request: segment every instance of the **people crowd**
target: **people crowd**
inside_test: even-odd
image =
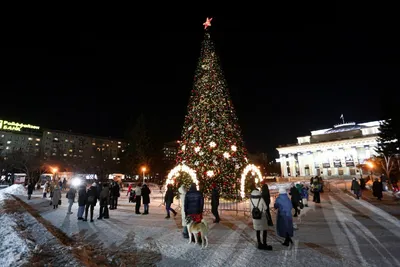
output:
[[[275,225],[277,236],[283,238],[282,246],[289,246],[293,244],[292,237],[297,229],[293,219],[301,214],[301,210],[309,206],[309,195],[313,194],[313,203],[321,203],[320,195],[324,189],[324,181],[320,176],[310,178],[310,183],[301,182],[296,184],[291,183],[289,188],[280,187],[278,196],[272,204],[268,183],[262,183],[260,188],[253,186],[249,201],[253,227],[256,233],[257,248],[261,250],[273,250],[272,246],[267,243],[268,228]],[[67,189],[67,183],[63,181],[56,183],[47,180],[43,187],[43,198],[47,198],[47,194],[50,194],[51,204],[55,210],[61,203],[61,191],[67,190],[66,196],[68,203],[67,215],[74,214],[71,210],[76,198],[78,206],[77,220],[95,222],[93,217],[95,207],[99,202],[98,220],[110,218],[110,210],[118,209],[118,200],[120,196],[120,185],[114,181],[110,183],[93,182],[89,187],[84,182],[77,188],[71,187]],[[187,217],[191,216],[192,222],[201,223],[204,209],[204,196],[198,189],[197,185],[193,183],[188,189],[184,184],[178,186],[177,193],[174,186],[168,184],[162,203],[165,207],[166,215],[165,219],[171,219],[171,212],[174,217],[179,213],[172,207],[175,197],[179,195],[182,231],[183,238],[189,238],[189,233],[187,227]],[[139,183],[135,186],[129,184],[127,193],[130,197],[130,201],[135,203],[135,214],[148,215],[151,191],[147,184]],[[214,217],[214,223],[219,223],[221,219],[218,211],[220,200],[220,188],[213,182],[210,198],[211,206],[211,212]],[[373,196],[382,201],[387,179],[382,175],[379,179],[375,179],[372,185]],[[351,191],[358,200],[362,197],[362,192],[366,187],[366,180],[362,178],[358,179],[354,177],[351,182]],[[28,181],[27,190],[29,200],[34,189],[34,184]],[[397,180],[391,179],[393,189],[397,190]],[[276,220],[275,224],[272,219],[271,210],[276,213]],[[141,204],[143,204],[143,214],[141,210]]]

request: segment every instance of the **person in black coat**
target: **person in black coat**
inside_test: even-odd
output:
[[[265,202],[267,206],[266,214],[267,216],[268,224],[269,226],[273,226],[272,217],[271,218],[270,207],[270,194],[268,185],[265,182],[262,186],[261,190],[261,194],[263,199]]]
[[[174,195],[173,188],[171,184],[168,184],[166,194],[165,192],[164,202],[166,207],[167,215],[165,218],[168,219],[170,218],[170,211],[173,212],[174,216],[176,216],[177,212],[173,209],[171,207],[172,202],[173,204]]]
[[[85,219],[84,217],[83,221],[87,221],[88,213],[89,207],[90,209],[90,222],[93,222],[93,214],[94,208],[96,205],[98,197],[97,188],[97,187],[92,185],[88,190],[86,196]]]
[[[191,216],[195,222],[200,222],[202,218],[202,214],[204,207],[204,198],[201,192],[198,191],[195,183],[192,183],[189,190],[186,194],[185,199],[185,204],[184,209],[186,216]]]
[[[297,217],[299,213],[300,215],[299,203],[301,199],[300,193],[299,192],[297,188],[295,187],[293,183],[292,184],[290,190],[291,200],[293,208],[294,210],[295,208],[295,213],[293,217]]]
[[[31,198],[32,193],[33,195],[34,186],[33,184],[29,179],[27,188],[28,200],[32,199]]]
[[[118,184],[114,181],[112,182],[111,193],[110,192],[111,199],[110,210],[115,209],[117,209],[118,199],[120,196],[120,188]]]
[[[372,190],[373,188],[373,196],[377,197],[378,200],[381,200],[383,197],[383,185],[381,181],[378,181],[378,179],[374,179],[376,180],[373,183]]]
[[[219,196],[219,191],[217,186],[214,182],[212,186],[213,187],[212,191],[211,200],[211,206],[212,214],[214,215],[215,219],[213,222],[215,223],[219,223],[220,219],[218,211],[219,202],[220,194]]]
[[[141,192],[142,195],[142,199],[144,207],[144,211],[143,215],[145,215],[149,214],[149,210],[150,196],[151,192],[147,185],[148,184],[143,184]]]
[[[86,190],[86,184],[82,184],[79,188],[78,193],[78,215],[77,213],[78,220],[83,220],[83,216],[85,208],[87,195]]]

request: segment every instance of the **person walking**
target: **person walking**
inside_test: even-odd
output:
[[[377,197],[378,200],[382,200],[383,196],[383,186],[382,182],[378,180],[378,178],[377,177],[373,183],[372,190],[373,188],[373,196]]]
[[[293,233],[294,229],[293,228],[292,208],[292,203],[288,196],[285,188],[281,187],[279,190],[279,194],[273,207],[278,210],[276,226],[277,228],[277,234],[281,237],[286,238],[282,244],[283,245],[288,247],[290,243],[293,244],[291,237],[293,237]]]
[[[32,193],[33,195],[34,186],[32,182],[31,181],[31,180],[28,181],[27,190],[28,200],[32,199],[31,198]]]
[[[49,190],[49,183],[47,180],[45,184],[44,183],[43,192],[43,198],[47,198],[47,193]]]
[[[128,187],[127,193],[126,195],[127,197],[130,193],[132,189],[132,184],[130,183]]]
[[[171,208],[172,202],[173,204],[174,195],[173,188],[171,184],[168,184],[166,194],[165,192],[164,203],[166,208],[167,214],[168,215],[164,218],[167,219],[171,218],[170,217],[170,210],[176,217],[176,213],[177,214],[175,210]]]
[[[61,204],[61,191],[58,185],[57,184],[54,188],[52,200],[53,208],[54,209],[58,208],[58,205]]]
[[[109,217],[109,211],[108,207],[109,203],[110,195],[108,183],[104,183],[103,185],[102,183],[102,188],[100,193],[99,196],[100,207],[98,220],[104,219],[108,219]]]
[[[301,197],[299,191],[295,186],[293,182],[291,185],[290,192],[291,198],[292,206],[295,211],[295,213],[293,217],[297,217],[300,213],[299,202],[301,201]]]
[[[111,208],[109,209],[117,209],[118,203],[118,199],[120,196],[120,186],[114,181],[112,182],[111,193]]]
[[[212,186],[213,187],[212,191],[211,202],[211,206],[212,214],[214,215],[215,219],[213,222],[215,223],[219,223],[220,219],[218,211],[219,201],[220,196],[218,187],[217,187],[216,183],[213,183]]]
[[[258,249],[267,250],[272,250],[272,246],[267,245],[267,236],[268,222],[267,213],[268,207],[264,200],[260,191],[255,189],[251,192],[250,205],[250,210],[252,211],[253,227],[256,231],[257,241],[257,245]],[[263,233],[263,238],[261,243],[261,230]]]
[[[180,195],[181,209],[182,224],[183,230],[182,234],[185,239],[189,238],[187,226],[186,219],[186,215],[184,210],[185,204],[186,189],[184,185],[183,184],[179,187],[178,191]]]
[[[355,195],[357,199],[359,199],[361,195],[361,192],[360,185],[356,179],[355,176],[352,181],[351,189]]]
[[[69,191],[67,192],[66,196],[68,200],[68,210],[67,214],[73,214],[73,212],[71,210],[73,204],[75,199],[76,193],[76,191],[74,187],[70,187]]]
[[[96,207],[97,199],[97,189],[95,185],[91,185],[91,187],[87,190],[86,199],[85,213],[85,217],[83,220],[83,221],[87,221],[88,213],[90,207],[90,222],[94,222],[93,219],[93,214],[95,205]]]
[[[144,212],[143,215],[145,215],[149,214],[149,208],[150,198],[151,190],[148,188],[147,184],[143,184],[141,191],[143,204],[144,208]]]
[[[86,186],[87,185],[83,184],[79,187],[78,194],[78,215],[77,213],[78,220],[83,220],[83,216],[85,208],[85,206],[87,202],[87,197]]]
[[[141,202],[141,194],[142,196],[141,189],[141,183],[138,183],[135,189],[135,193],[136,197],[135,198],[136,202],[135,209],[135,214],[141,214],[140,210]]]

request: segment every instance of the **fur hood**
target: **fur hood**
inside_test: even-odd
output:
[[[186,194],[186,190],[184,186],[185,185],[181,185],[178,190],[179,193],[183,195]]]
[[[258,190],[254,190],[251,192],[251,196],[256,196],[254,197],[261,196],[261,192]]]

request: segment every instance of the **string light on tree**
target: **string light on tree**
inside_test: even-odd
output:
[[[168,174],[165,186],[165,191],[167,188],[168,184],[175,184],[176,178],[180,176],[180,172],[188,173],[194,183],[198,186],[199,182],[197,178],[196,171],[184,164],[179,164],[168,173],[170,174]]]
[[[215,51],[214,45],[211,39],[209,28],[211,25],[211,18],[207,18],[206,22],[203,24],[205,28],[205,36],[202,45],[201,52],[195,73],[194,79],[188,106],[188,111],[184,123],[182,134],[181,148],[177,154],[177,162],[185,164],[196,171],[203,193],[207,194],[211,192],[211,186],[214,182],[219,186],[223,197],[228,198],[232,198],[236,196],[236,191],[235,187],[240,179],[241,173],[246,164],[246,152],[242,138],[240,129],[233,105],[228,92],[227,83],[222,72],[220,65],[219,58]]]
[[[245,196],[245,188],[246,176],[250,171],[253,175],[257,175],[257,179],[256,177],[254,183],[256,184],[263,179],[262,175],[259,169],[253,164],[248,164],[244,169],[241,176],[240,190],[241,196],[243,199]]]

